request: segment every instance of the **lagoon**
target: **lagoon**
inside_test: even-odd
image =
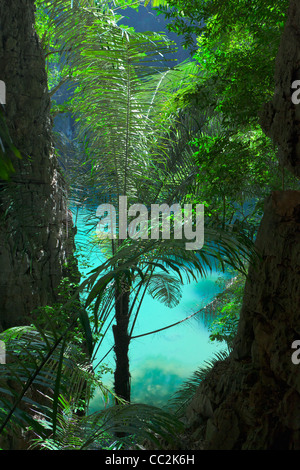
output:
[[[183,381],[190,377],[194,371],[217,352],[225,349],[226,345],[210,341],[208,326],[200,310],[211,302],[222,289],[220,278],[224,280],[229,277],[220,272],[214,271],[209,273],[205,279],[200,279],[184,286],[181,302],[175,307],[169,308],[149,295],[145,296],[138,318],[133,335],[138,337],[131,340],[129,356],[130,362],[132,397],[132,402],[141,402],[162,407]],[[84,253],[83,260],[88,260],[89,267],[79,257],[79,269],[84,277],[92,268],[100,265],[103,258],[100,250],[95,249],[89,242],[92,233],[90,224],[96,224],[92,220],[88,223],[85,217],[93,215],[91,211],[82,208],[78,210],[72,209],[74,221],[76,222],[77,232],[75,239],[76,246],[79,253]],[[95,365],[105,356],[104,362],[109,368],[114,369],[113,336],[110,330],[102,342],[95,360]],[[91,412],[97,410],[102,404],[102,396],[99,391],[91,403]],[[113,375],[109,373],[104,376],[104,383],[112,388]],[[185,322],[181,321],[196,312],[200,312]],[[144,336],[140,336],[155,330],[161,330],[157,333]],[[182,322],[169,328],[163,329],[167,326],[178,322]]]

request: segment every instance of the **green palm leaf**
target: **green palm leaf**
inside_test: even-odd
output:
[[[151,296],[155,299],[157,299],[163,302],[169,307],[174,307],[179,304],[182,296],[181,284],[179,280],[175,277],[169,274],[165,273],[154,273],[151,277],[149,285],[148,290]]]
[[[169,400],[167,407],[168,410],[174,412],[176,416],[180,418],[180,417],[184,416],[187,407],[193,398],[201,382],[205,380],[211,370],[218,361],[224,361],[228,356],[228,351],[221,351],[223,352],[216,353],[211,359],[204,362],[192,375],[192,376],[183,383]]]
[[[116,207],[120,196],[127,196],[128,204],[143,203],[148,209],[152,204],[197,202],[201,191],[196,184],[198,168],[190,142],[192,136],[205,130],[214,133],[216,126],[208,112],[195,118],[192,112],[183,108],[178,111],[169,108],[171,94],[176,92],[180,98],[181,87],[185,87],[189,75],[198,73],[192,64],[186,64],[172,71],[163,67],[163,56],[171,51],[171,46],[164,36],[153,33],[139,33],[119,25],[120,18],[108,9],[91,9],[87,2],[75,2],[70,13],[69,4],[62,0],[57,0],[50,9],[63,59],[72,70],[72,83],[75,89],[71,106],[78,125],[78,141],[86,150],[81,185],[86,188],[84,194],[90,204],[98,205],[107,201]],[[180,293],[179,286],[203,276],[214,267],[225,269],[226,264],[245,273],[247,264],[253,260],[254,247],[243,233],[235,233],[226,227],[214,226],[207,221],[205,232],[205,243],[201,250],[191,251],[186,249],[185,240],[175,240],[172,232],[170,240],[149,240],[111,239],[111,256],[103,263],[92,270],[80,287],[80,292],[87,292],[85,308],[93,308],[96,328],[107,328],[112,322],[111,307],[115,301],[117,322],[128,322],[122,332],[128,327],[133,314],[128,306],[133,287],[137,289],[137,294],[144,288],[161,300],[167,301],[170,306],[175,305]],[[105,295],[108,290],[113,291],[117,295]],[[119,302],[123,292],[125,302]],[[136,315],[131,328],[131,334]]]

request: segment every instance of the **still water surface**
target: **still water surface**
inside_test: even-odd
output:
[[[181,383],[189,377],[204,361],[208,360],[217,352],[225,349],[225,344],[217,344],[210,341],[208,328],[201,312],[200,313],[191,319],[157,333],[133,339],[130,344],[130,365],[132,392],[132,401],[137,401],[159,406],[163,405]],[[199,310],[212,301],[217,294],[221,292],[220,277],[224,279],[224,275],[215,271],[211,273],[204,279],[183,286],[183,293],[181,302],[175,308],[169,308],[149,295],[145,296],[134,331],[134,336],[141,335],[167,326],[180,321]],[[87,213],[83,210],[77,211],[73,210],[74,220],[76,220],[77,232],[75,239],[76,245],[85,255],[84,259],[88,261],[89,267],[85,266],[83,262],[79,262],[79,268],[83,276],[93,268],[100,265],[103,258],[100,252],[89,246],[89,238],[92,232],[88,233],[90,228],[85,219]],[[113,346],[113,337],[110,331],[104,339],[98,352],[95,364],[99,362]],[[102,403],[102,395],[97,393],[91,405],[91,411],[96,411]],[[105,358],[104,363],[113,370],[115,365],[113,350]],[[106,374],[103,382],[111,387],[113,379],[112,374]]]

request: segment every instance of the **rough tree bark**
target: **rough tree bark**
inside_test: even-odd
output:
[[[79,278],[76,261],[73,256],[74,244],[74,232],[71,214],[68,210],[65,183],[59,169],[53,147],[49,97],[43,52],[35,31],[35,0],[0,0],[0,79],[6,83],[6,94],[5,117],[13,143],[22,154],[22,160],[12,159],[15,170],[10,182],[0,181],[0,332],[14,326],[24,325],[32,322],[32,311],[38,307],[52,304],[59,299],[57,288],[63,277],[68,276],[77,282]],[[26,438],[7,435],[5,440],[1,439],[1,447],[10,450],[27,449]]]
[[[224,361],[218,362],[199,387],[187,411],[186,418],[186,430],[182,446],[188,449],[232,450],[237,449],[267,450],[276,449],[300,449],[300,366],[291,361],[293,340],[300,340],[300,191],[281,191],[272,193],[266,202],[264,214],[255,244],[263,257],[258,269],[250,268],[245,290],[237,338],[233,353]],[[279,161],[296,176],[300,177],[300,107],[292,103],[291,96],[293,92],[291,85],[294,80],[300,79],[300,4],[298,0],[291,0],[276,62],[274,99],[264,107],[261,117],[261,127],[279,148]]]
[[[30,321],[28,317],[34,308],[53,303],[57,298],[57,287],[62,278],[67,274],[66,267],[68,256],[72,257],[73,239],[72,221],[67,206],[65,184],[58,167],[53,147],[51,132],[50,106],[44,57],[35,31],[34,0],[0,0],[0,79],[5,82],[7,92],[5,110],[7,122],[12,140],[23,156],[22,160],[14,159],[15,171],[9,183],[0,180],[0,331],[16,325],[26,324]]]
[[[130,339],[128,330],[129,326],[129,306],[130,292],[128,284],[125,282],[116,288],[115,297],[115,317],[116,323],[113,327],[114,340],[115,344],[114,348],[116,365],[114,375],[114,390],[117,396],[129,402],[130,402],[130,381],[129,358],[129,347]]]

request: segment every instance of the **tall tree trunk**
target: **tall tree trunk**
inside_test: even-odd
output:
[[[116,323],[113,327],[113,330],[115,346],[114,346],[116,366],[114,374],[114,389],[117,396],[124,399],[130,403],[130,381],[129,358],[128,356],[129,352],[129,345],[130,341],[128,329],[129,327],[129,305],[130,293],[128,284],[125,282],[116,288],[115,297],[115,317]]]
[[[186,449],[251,449],[255,450],[288,449],[300,449],[300,366],[292,362],[293,342],[300,339],[300,191],[275,191],[266,201],[264,214],[255,244],[263,257],[257,269],[250,267],[244,297],[236,343],[232,354],[224,361],[218,362],[199,387],[186,413],[186,433],[182,440]],[[291,86],[294,80],[300,80],[300,1],[290,0],[288,15],[276,62],[275,83],[275,93],[272,101],[265,106],[261,118],[262,129],[279,146],[279,162],[295,175],[300,177],[300,105],[293,105],[291,98]]]
[[[15,170],[10,182],[0,181],[0,332],[8,328],[31,323],[33,310],[41,306],[50,305],[59,299],[57,287],[64,276],[72,276],[69,265],[73,266],[74,280],[79,281],[79,277],[76,262],[73,257],[74,237],[71,214],[68,210],[65,184],[56,161],[52,140],[52,124],[50,116],[50,102],[43,53],[35,31],[34,0],[0,0],[0,79],[6,83],[6,94],[5,117],[13,143],[22,154],[22,160],[12,159]],[[27,447],[26,437],[8,435],[3,441],[2,435],[0,446],[5,449],[18,450]]]
[[[53,148],[51,132],[50,106],[44,57],[35,31],[34,0],[0,0],[0,80],[5,81],[7,93],[5,109],[6,119],[12,140],[23,156],[22,160],[14,159],[13,163],[16,171],[9,182],[0,181],[0,331],[16,325],[26,324],[31,321],[29,317],[34,308],[53,303],[57,298],[57,287],[66,273],[67,258],[72,256],[73,244],[72,220],[68,211],[64,180],[59,170]]]

